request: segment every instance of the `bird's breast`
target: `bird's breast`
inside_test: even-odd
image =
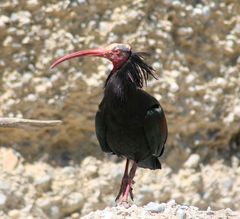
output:
[[[147,142],[145,136],[144,132],[143,123],[144,118],[138,113],[129,111],[131,110],[121,110],[119,109],[115,111],[110,111],[105,115],[107,128],[106,137],[107,143],[114,153],[125,156],[133,160],[140,160],[144,158],[149,155]]]
[[[104,119],[106,127],[106,141],[109,146],[114,153],[128,157],[130,159],[137,161],[142,160],[149,156],[150,156],[150,152],[146,137],[144,131],[144,121],[148,110],[153,105],[159,104],[156,100],[145,92],[144,91],[135,89],[128,92],[124,99],[119,98],[113,94],[107,92],[100,106],[100,110],[104,113]]]

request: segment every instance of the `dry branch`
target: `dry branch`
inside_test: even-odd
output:
[[[63,122],[60,120],[36,120],[28,119],[16,118],[12,118],[0,117],[0,129],[1,127],[6,128],[42,128],[54,126],[60,125]]]

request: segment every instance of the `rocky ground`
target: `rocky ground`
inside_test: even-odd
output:
[[[165,0],[161,1],[125,0],[121,1],[83,0],[44,1],[36,0],[1,0],[0,5],[0,116],[37,119],[61,119],[64,124],[58,127],[39,129],[0,129],[0,218],[78,218],[92,211],[114,205],[114,197],[118,188],[124,164],[121,159],[103,155],[98,145],[94,132],[94,116],[102,96],[104,81],[111,66],[107,61],[94,58],[66,62],[53,71],[48,70],[52,61],[63,54],[82,49],[99,47],[114,42],[130,43],[135,51],[148,51],[150,55],[147,60],[156,70],[160,80],[150,81],[146,89],[160,101],[166,113],[169,129],[169,136],[165,154],[162,159],[163,169],[159,171],[138,170],[135,187],[135,205],[143,206],[150,202],[165,203],[172,199],[181,204],[192,205],[206,211],[209,205],[214,210],[230,208],[235,211],[240,210],[240,164],[240,76],[240,2],[236,0]],[[128,211],[138,211],[135,206]],[[145,212],[144,207],[138,210]]]
[[[108,219],[112,218],[121,219],[129,219],[133,218],[140,219],[144,218],[149,219],[183,219],[190,218],[197,219],[195,218],[202,219],[235,219],[240,217],[240,212],[234,212],[230,209],[221,210],[217,211],[212,211],[210,207],[205,211],[201,211],[196,207],[184,205],[178,205],[173,199],[167,203],[162,203],[160,204],[151,202],[143,207],[138,207],[134,205],[127,209],[121,206],[111,208],[107,208],[101,211],[92,212],[88,215],[83,217],[83,219]]]
[[[200,158],[196,155],[191,155],[189,159],[184,163],[184,168],[176,172],[169,167],[163,164],[163,169],[159,171],[154,171],[139,169],[137,173],[134,188],[135,199],[133,207],[127,210],[120,208],[109,208],[115,205],[114,199],[119,188],[124,165],[122,161],[115,163],[108,159],[104,160],[99,160],[94,157],[87,157],[82,161],[80,165],[69,165],[62,167],[50,165],[42,161],[36,161],[32,163],[28,163],[21,155],[12,149],[2,148],[0,152],[0,163],[1,167],[0,178],[0,218],[44,218],[58,219],[60,218],[73,219],[89,214],[86,218],[138,218],[134,216],[139,213],[139,218],[178,218],[192,218],[188,215],[198,215],[201,219],[206,214],[211,216],[218,215],[225,215],[225,218],[239,218],[234,216],[236,213],[240,218],[240,214],[231,210],[240,210],[240,180],[239,176],[240,172],[239,159],[232,159],[232,165],[227,167],[222,160],[210,165],[203,165],[199,163]],[[166,202],[173,199],[180,204],[187,203],[182,206],[177,206],[172,202],[165,204],[161,204],[161,210],[158,204],[152,208],[160,209],[160,215],[155,213],[151,214],[147,209],[151,209],[151,204],[147,204],[154,200],[159,203]],[[93,213],[90,211],[103,209],[109,205],[107,209]],[[214,212],[211,211],[224,208],[229,208],[225,210]],[[191,204],[196,207],[186,207]],[[180,211],[182,211],[182,217],[180,217]],[[139,207],[145,205],[149,207]]]

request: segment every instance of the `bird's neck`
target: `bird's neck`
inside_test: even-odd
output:
[[[114,100],[123,102],[127,101],[132,98],[134,98],[134,94],[135,94],[137,89],[141,89],[146,82],[149,76],[149,75],[155,78],[154,69],[149,65],[145,63],[143,58],[141,54],[136,53],[132,53],[128,60],[119,68],[113,68],[112,72],[109,75],[106,81],[105,86],[105,95],[108,99],[112,99],[108,102],[113,102]]]
[[[125,102],[129,97],[136,89],[137,88],[130,80],[128,74],[125,73],[127,72],[117,71],[115,72],[111,72],[110,77],[107,82],[105,88],[105,96],[114,100],[115,101]]]

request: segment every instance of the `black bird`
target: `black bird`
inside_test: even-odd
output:
[[[79,51],[62,57],[55,61],[50,67],[53,68],[60,63],[71,58],[85,56],[95,56],[107,58],[112,62],[113,68],[108,77],[105,83],[104,97],[96,114],[95,123],[97,138],[102,150],[107,153],[112,153],[127,159],[124,173],[119,193],[116,198],[116,202],[120,197],[120,203],[128,203],[128,195],[133,199],[132,187],[133,181],[137,167],[153,169],[161,169],[161,164],[158,158],[163,154],[168,133],[167,124],[164,112],[158,101],[152,96],[145,92],[142,88],[150,76],[156,78],[154,69],[144,61],[144,53],[137,53],[133,52],[128,44],[119,44],[115,43],[103,48]],[[131,160],[133,164],[129,171],[129,164]]]

